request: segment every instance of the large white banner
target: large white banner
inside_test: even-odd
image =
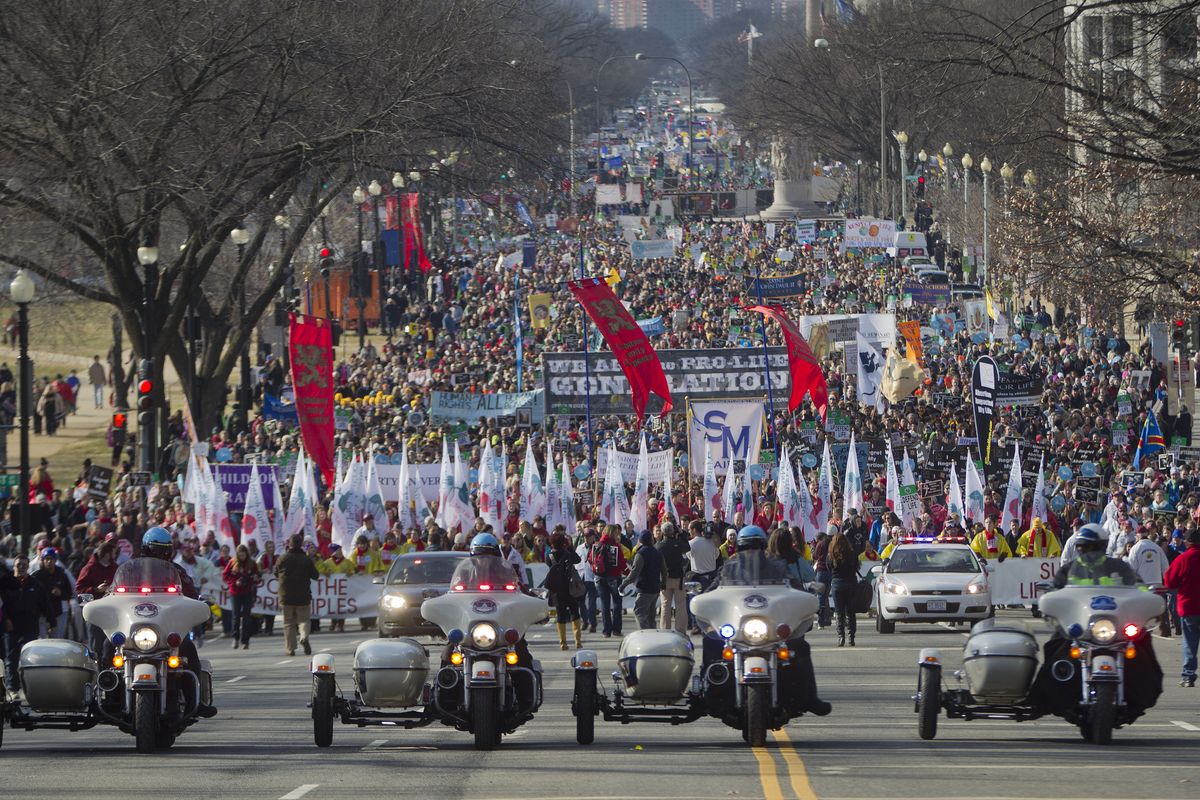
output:
[[[843,239],[844,247],[860,248],[865,247],[891,247],[896,233],[896,221],[870,218],[846,219]]]
[[[648,453],[648,471],[650,483],[665,483],[669,470],[673,468],[674,458],[674,449],[667,449]],[[634,483],[636,479],[636,468],[639,454],[616,451],[616,462],[624,483]],[[603,476],[606,472],[610,448],[605,447],[598,450],[596,474]]]
[[[419,489],[426,503],[431,503],[438,499],[440,482],[440,462],[431,464],[409,464],[409,483],[412,490]],[[399,464],[384,464],[376,463],[376,471],[385,502],[396,502],[399,496],[398,484],[400,469]]]
[[[598,205],[618,205],[623,203],[620,186],[617,184],[600,184],[596,189],[596,194],[595,203]]]
[[[674,256],[675,252],[674,242],[669,239],[650,239],[646,240],[630,241],[630,255],[635,260],[655,258],[670,258]]]
[[[988,579],[992,603],[996,605],[1032,605],[1036,596],[1036,584],[1045,581],[1051,581],[1058,569],[1059,559],[1019,558],[1007,558],[1003,563],[995,561],[987,562]]]
[[[517,408],[532,408],[532,422],[540,423],[544,416],[543,389],[518,393],[460,393],[441,391],[432,391],[429,414],[430,420],[461,420],[465,422],[477,422],[481,419],[515,415]]]
[[[690,404],[689,437],[690,454],[689,467],[693,475],[703,476],[706,447],[710,448],[713,456],[716,473],[721,475],[726,473],[730,460],[742,460],[749,464],[757,464],[759,459],[764,421],[764,407],[762,401],[717,401]]]
[[[896,349],[896,319],[894,313],[865,313],[861,314],[800,315],[798,324],[802,335],[807,339],[810,334],[812,326],[823,323],[829,323],[832,329],[836,326],[845,324],[852,320],[857,321],[857,332],[862,334],[867,341],[877,347],[892,349]],[[841,339],[843,341],[853,341],[853,334]],[[831,341],[836,341],[831,335]]]

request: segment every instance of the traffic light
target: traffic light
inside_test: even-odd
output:
[[[319,258],[320,274],[324,277],[328,277],[333,263],[333,249],[327,245],[322,245],[319,250]]]
[[[916,187],[916,198],[924,198],[925,194],[925,179],[923,175],[917,176]]]
[[[125,445],[128,431],[128,422],[127,413],[123,411],[117,411],[112,414],[111,430],[112,428],[112,447],[122,447]]]
[[[1181,318],[1177,318],[1172,321],[1172,344],[1177,350],[1182,351],[1186,349],[1188,337],[1187,320]]]
[[[139,370],[139,377],[137,387],[137,400],[138,422],[139,429],[144,437],[146,432],[155,429],[155,412],[154,385],[152,370],[152,362],[148,360],[142,360]]]

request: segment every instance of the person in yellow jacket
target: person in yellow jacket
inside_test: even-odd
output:
[[[345,558],[340,545],[334,544],[331,548],[331,556],[317,564],[317,569],[320,574],[326,576],[343,575],[350,576],[354,575],[356,570],[354,562],[349,559]],[[345,630],[345,619],[332,619],[330,628],[331,632]]]
[[[983,530],[979,531],[972,539],[970,545],[972,549],[981,559],[988,560],[1008,558],[1013,555],[1007,541],[998,526],[995,516],[989,516],[986,521]]]
[[[880,552],[880,556],[881,560],[890,558],[893,552],[900,542],[901,537],[905,534],[902,527],[897,525],[892,527],[889,533],[889,539],[886,544]]]
[[[1061,545],[1053,532],[1046,527],[1040,517],[1034,517],[1031,521],[1031,528],[1022,534],[1018,541],[1016,556],[1021,557],[1052,558],[1061,554]]]

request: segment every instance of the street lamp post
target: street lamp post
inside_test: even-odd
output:
[[[694,107],[692,82],[690,72],[682,61],[674,57],[650,56],[643,53],[637,53],[634,57],[637,61],[652,60],[662,60],[674,62],[685,72],[688,89],[688,157],[686,166],[690,168],[694,167],[693,126]]]
[[[19,536],[21,553],[28,553],[31,541],[29,498],[30,469],[29,438],[30,419],[33,404],[32,391],[32,367],[28,353],[28,306],[34,298],[35,284],[23,269],[18,271],[10,284],[10,297],[18,307],[19,367],[21,390],[19,401],[20,427],[20,469],[17,499]]]
[[[250,236],[248,231],[240,227],[233,229],[230,233],[230,238],[237,248],[239,292],[239,309],[240,317],[243,321],[246,316],[246,298],[245,275],[243,268],[245,247],[249,240]],[[239,394],[240,406],[248,424],[250,420],[250,409],[252,402],[251,377],[251,368],[249,352],[249,336],[241,352],[240,380],[241,390]]]
[[[906,188],[907,168],[907,146],[909,139],[908,134],[904,131],[897,131],[892,133],[899,146],[900,156],[900,173],[901,216],[902,226],[907,230],[907,192]]]
[[[961,159],[961,164],[963,168],[963,201],[962,228],[962,241],[960,251],[960,265],[965,262],[967,241],[968,213],[969,175],[974,162],[970,154],[966,152]]]
[[[982,269],[977,271],[977,278],[981,286],[986,284],[989,266],[989,178],[992,167],[992,162],[985,154],[980,163],[982,178],[983,206],[983,246]]]
[[[950,160],[955,152],[948,141],[943,147],[941,151],[943,155],[943,193],[941,205],[941,216],[944,222],[945,254],[948,258],[951,249],[950,228],[948,217],[948,207],[950,200]]]
[[[917,156],[920,165],[918,173],[920,177],[917,179],[923,181],[929,156],[923,147],[919,152]],[[920,228],[920,209],[918,208],[914,214],[916,223],[916,227]]]
[[[855,202],[855,215],[861,216],[862,203],[861,188],[862,190],[861,177],[861,171],[863,164],[862,158],[856,161],[856,179]]]
[[[405,227],[403,221],[404,214],[402,193],[406,183],[403,172],[397,171],[392,174],[391,182],[395,190],[398,220],[398,265],[390,271],[390,285],[394,288],[397,282],[397,272],[401,274],[407,288],[408,282],[408,276],[403,271],[406,266],[406,244]]]
[[[143,285],[143,307],[142,311],[143,337],[142,370],[139,379],[149,380],[153,391],[159,387],[154,374],[154,361],[152,357],[155,336],[153,320],[153,301],[157,279],[156,265],[159,257],[158,248],[148,241],[137,249],[137,258],[145,270]],[[157,411],[156,405],[150,409],[139,413],[139,435],[141,442],[141,471],[153,472],[155,463]],[[142,424],[147,417],[151,424]]]
[[[1014,175],[1014,169],[1005,161],[999,171],[1002,179],[1003,189],[1003,213],[1006,219],[1008,215],[1008,198],[1010,186]]]
[[[363,224],[362,207],[367,195],[361,186],[356,186],[352,193],[352,199],[355,205],[357,226],[357,239],[352,266],[353,274],[353,282],[356,287],[356,295],[358,315],[357,326],[360,351],[365,348],[366,327],[365,314],[365,290],[363,285],[364,271],[363,267],[364,255],[362,246],[363,242]]]
[[[372,213],[374,220],[374,241],[372,247],[372,264],[375,274],[380,276],[379,280],[380,290],[378,300],[381,330],[387,331],[384,317],[384,305],[382,271],[384,267],[383,260],[379,214],[379,198],[382,192],[382,187],[378,180],[373,179],[367,188],[372,200]],[[370,274],[365,274],[365,287],[373,295],[374,293]]]
[[[291,269],[285,267],[284,258],[287,242],[288,231],[290,227],[290,218],[285,214],[276,214],[273,221],[279,232],[279,255],[278,266],[281,271],[286,269],[285,290],[285,305],[290,305],[292,293],[294,286],[294,277]],[[290,369],[290,361],[289,348],[284,346],[281,356],[285,371]]]

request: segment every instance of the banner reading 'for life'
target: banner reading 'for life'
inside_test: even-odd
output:
[[[334,399],[332,338],[330,325],[327,319],[291,313],[289,317],[289,352],[297,415],[305,449],[320,470],[326,487],[333,486],[334,458]]]

